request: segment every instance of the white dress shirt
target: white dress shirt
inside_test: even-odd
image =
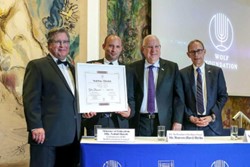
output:
[[[71,71],[69,67],[70,66],[66,66],[63,64],[57,64],[57,60],[59,60],[51,54],[53,59],[58,66],[63,75],[67,82],[69,87],[70,87],[71,91],[72,91],[73,95],[75,95],[75,88],[74,79]],[[66,61],[66,59],[64,60],[60,60],[62,61]]]
[[[150,113],[147,110],[147,102],[148,96],[147,98],[148,92],[148,71],[149,71],[148,67],[152,65],[154,66],[153,71],[155,87],[156,90],[157,83],[158,73],[160,65],[159,66],[159,61],[155,62],[157,63],[151,64],[149,64],[145,59],[144,74],[144,94],[142,103],[140,111],[140,113]],[[155,112],[153,113],[158,113],[158,109],[156,101],[156,98],[155,101]]]

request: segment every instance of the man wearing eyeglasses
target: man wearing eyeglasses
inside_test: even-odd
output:
[[[184,97],[180,75],[178,67],[176,63],[160,58],[161,52],[161,45],[159,39],[154,35],[149,35],[144,38],[141,50],[143,54],[144,59],[134,62],[130,66],[134,73],[133,97],[128,99],[134,100],[131,110],[135,111],[135,115],[130,121],[130,127],[135,128],[137,136],[157,136],[157,126],[161,125],[165,126],[166,130],[181,130],[184,111]]]
[[[205,63],[204,58],[206,53],[206,49],[201,41],[196,39],[192,41],[188,44],[188,49],[187,54],[193,64],[185,68],[180,71],[184,89],[186,109],[185,110],[185,114],[183,124],[184,130],[203,130],[205,136],[214,136],[221,135],[223,126],[222,123],[221,111],[224,106],[226,102],[228,97],[226,84],[223,72],[221,68],[207,64]]]
[[[76,167],[79,161],[80,143],[79,145],[80,133],[80,125],[81,117],[77,109],[77,100],[75,94],[75,90],[74,67],[66,59],[69,53],[70,43],[69,45],[70,38],[68,33],[64,28],[58,29],[57,28],[51,30],[48,34],[48,49],[50,53],[45,57],[30,61],[26,68],[23,87],[23,99],[25,116],[27,125],[27,129],[29,133],[28,141],[30,145],[30,167],[60,167],[65,166]]]

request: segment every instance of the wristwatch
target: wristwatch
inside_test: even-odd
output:
[[[210,115],[212,119],[211,122],[215,122],[216,118],[215,114],[212,114]]]

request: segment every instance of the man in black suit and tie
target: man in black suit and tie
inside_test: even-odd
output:
[[[48,39],[48,47],[49,53],[46,57],[30,61],[27,66],[24,78],[23,91],[23,99],[25,116],[27,124],[27,129],[29,133],[28,140],[30,147],[30,167],[63,167],[61,166],[73,167],[77,166],[79,162],[80,142],[79,144],[80,134],[80,125],[81,117],[77,109],[77,100],[75,94],[75,89],[74,68],[71,64],[67,62],[66,58],[69,52],[70,44],[70,38],[68,32],[64,28],[60,29],[54,29],[49,32],[47,37]]]
[[[176,63],[160,58],[161,52],[161,45],[159,39],[154,35],[149,35],[144,38],[142,46],[142,51],[144,59],[134,62],[130,66],[134,73],[133,82],[134,82],[133,89],[133,93],[128,94],[134,96],[128,98],[135,101],[130,104],[134,104],[133,106],[131,105],[131,111],[135,111],[135,115],[130,121],[130,127],[135,128],[137,136],[157,136],[157,125],[164,125],[166,128],[166,130],[181,130],[184,111],[184,97],[180,75],[178,67]],[[148,89],[149,85],[153,85],[152,89]],[[152,98],[150,92],[153,90],[152,95],[153,93],[152,100],[148,100]],[[153,74],[153,78],[150,78],[149,73]],[[153,81],[152,83],[147,82],[149,81]],[[151,68],[153,70],[150,72]]]
[[[130,109],[129,107],[127,111],[112,112],[102,113],[96,113],[95,111],[88,113],[83,114],[83,118],[84,118],[82,123],[84,127],[86,127],[88,136],[94,136],[94,125],[102,125],[103,128],[129,128],[129,124],[128,121],[132,116]],[[88,63],[100,64],[115,65],[125,65],[119,62],[119,58],[120,54],[122,51],[122,42],[119,36],[112,34],[111,34],[106,37],[102,46],[104,51],[105,51],[105,56],[103,59],[95,60],[87,62]],[[129,76],[130,76],[127,71],[127,85],[129,85]]]
[[[185,130],[203,130],[205,136],[212,136],[221,135],[223,129],[221,113],[222,109],[226,102],[228,97],[226,84],[222,69],[218,67],[206,64],[204,61],[206,50],[203,44],[200,40],[193,40],[188,44],[188,48],[187,55],[191,59],[193,64],[181,70],[181,76],[184,88],[186,109],[185,108],[185,113],[183,125]]]

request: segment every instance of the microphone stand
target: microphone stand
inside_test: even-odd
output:
[[[240,118],[239,127],[240,128],[242,128],[242,121],[244,118],[247,122],[248,123],[250,124],[250,119],[242,112],[240,111],[234,115],[232,119],[234,121],[238,119],[239,118]]]

